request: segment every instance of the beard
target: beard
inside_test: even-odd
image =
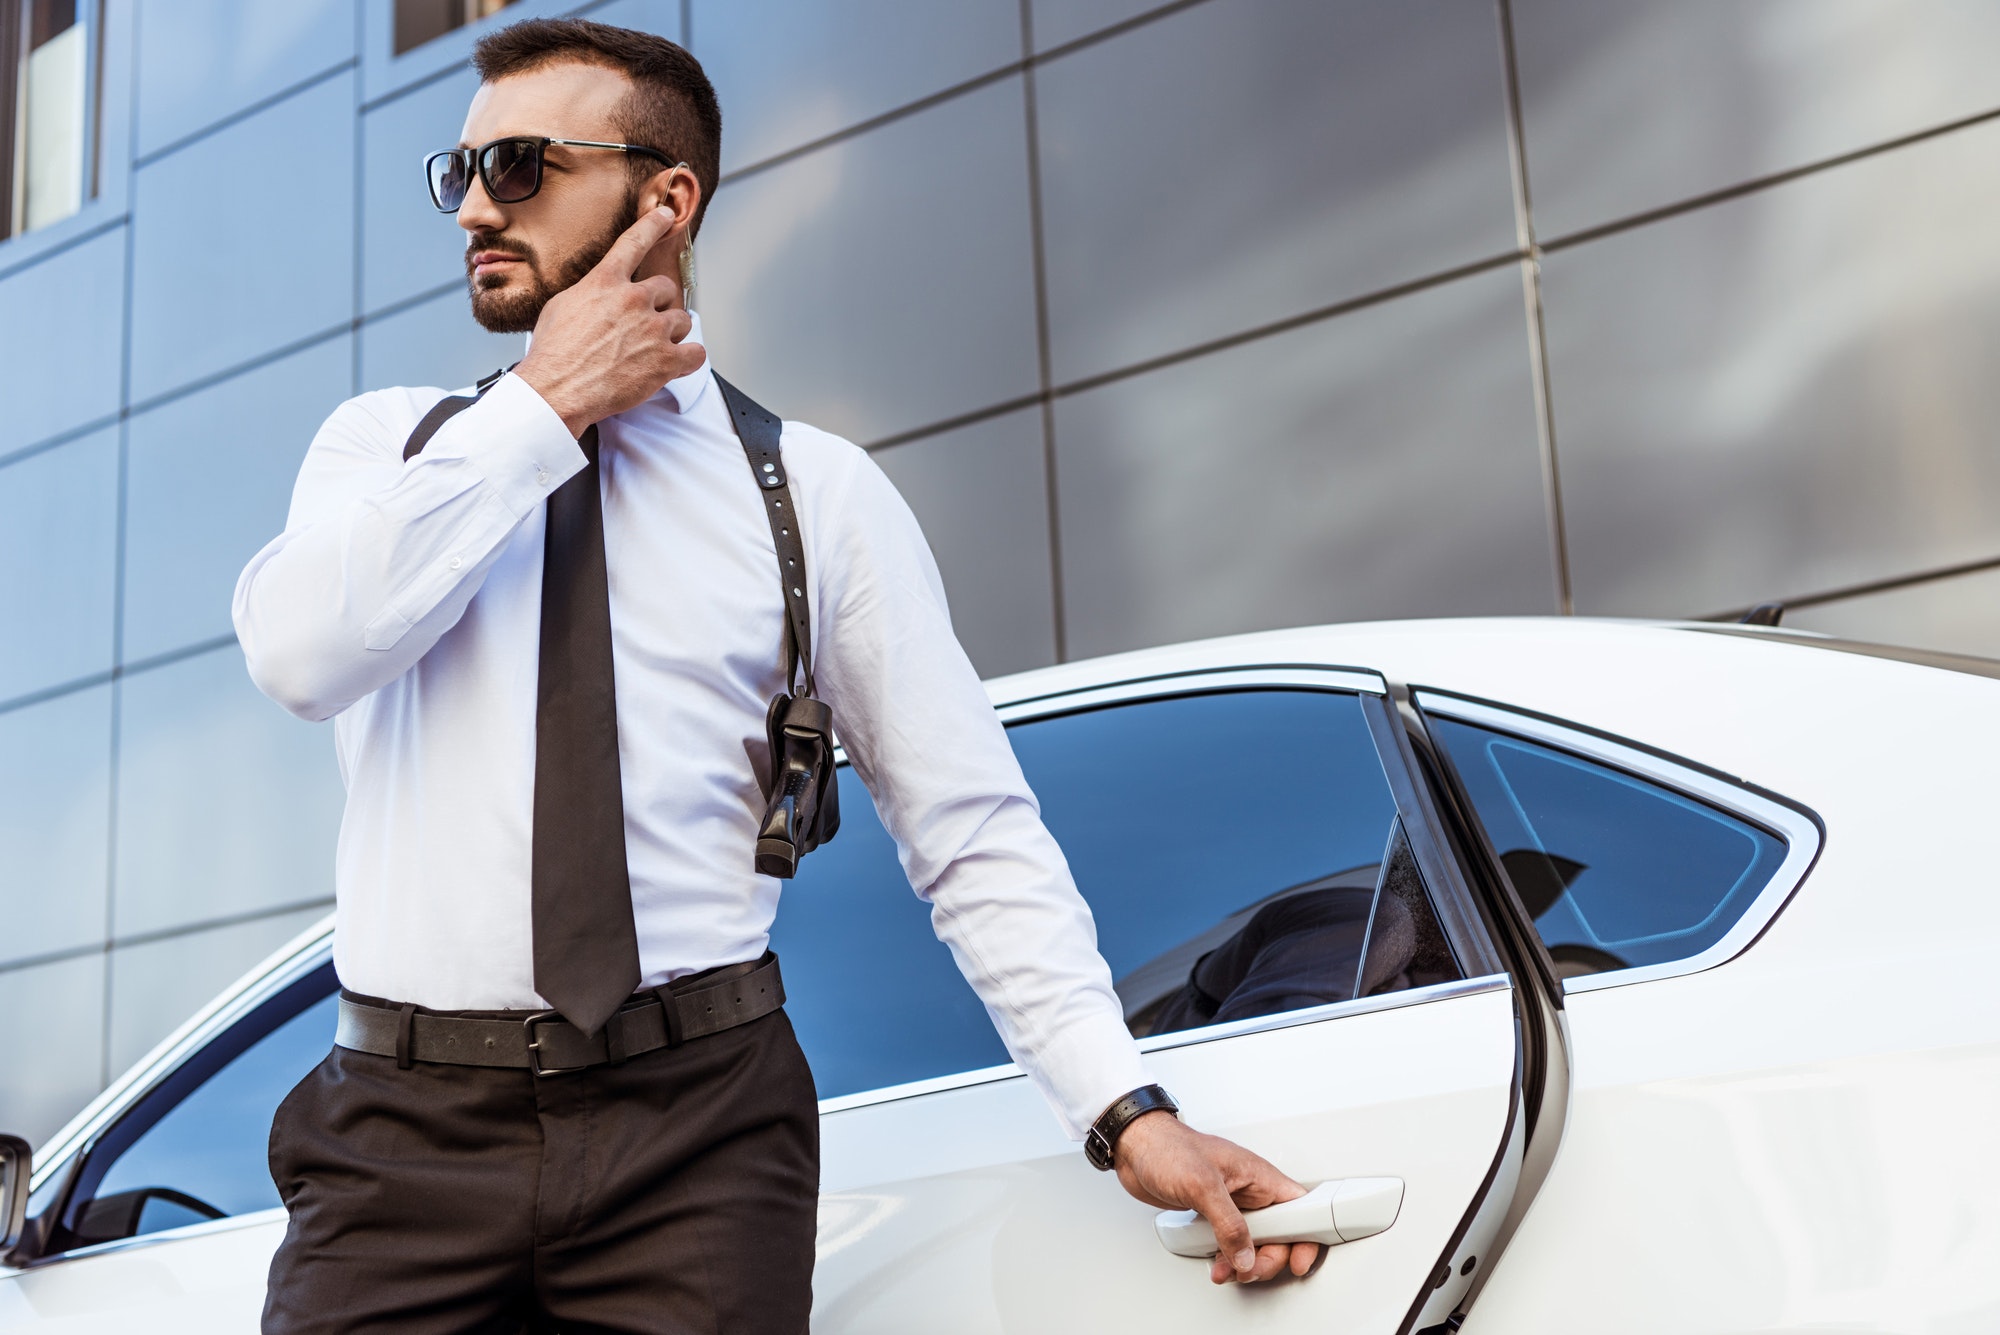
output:
[[[532,332],[546,303],[556,294],[574,285],[601,261],[616,240],[638,220],[638,200],[636,192],[627,195],[624,205],[601,233],[574,251],[562,261],[551,278],[534,249],[499,232],[473,238],[466,247],[467,278],[473,317],[485,330],[496,333]],[[481,250],[498,251],[520,257],[527,275],[525,282],[511,281],[506,275],[482,279],[473,272],[472,255]]]

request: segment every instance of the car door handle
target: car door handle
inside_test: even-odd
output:
[[[1387,1230],[1398,1216],[1405,1186],[1399,1177],[1341,1179],[1323,1182],[1298,1198],[1243,1214],[1255,1244],[1312,1242],[1330,1246],[1355,1241]],[[1195,1211],[1163,1211],[1156,1218],[1156,1232],[1165,1248],[1177,1256],[1212,1258],[1219,1250],[1211,1225]]]

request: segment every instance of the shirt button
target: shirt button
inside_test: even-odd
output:
[[[449,559],[448,565],[451,570],[456,571],[462,568],[463,564],[462,558],[458,556],[454,556]]]
[[[535,475],[538,485],[546,487],[550,481],[550,473],[544,468],[538,467]]]

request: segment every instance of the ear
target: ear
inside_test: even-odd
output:
[[[692,170],[682,165],[661,171],[650,178],[641,187],[638,199],[639,211],[643,213],[662,206],[669,208],[675,217],[674,230],[684,234],[690,229],[702,196],[701,184]]]

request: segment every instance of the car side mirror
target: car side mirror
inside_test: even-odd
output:
[[[20,1242],[27,1222],[32,1149],[28,1142],[17,1136],[0,1134],[0,1257],[10,1253]]]

